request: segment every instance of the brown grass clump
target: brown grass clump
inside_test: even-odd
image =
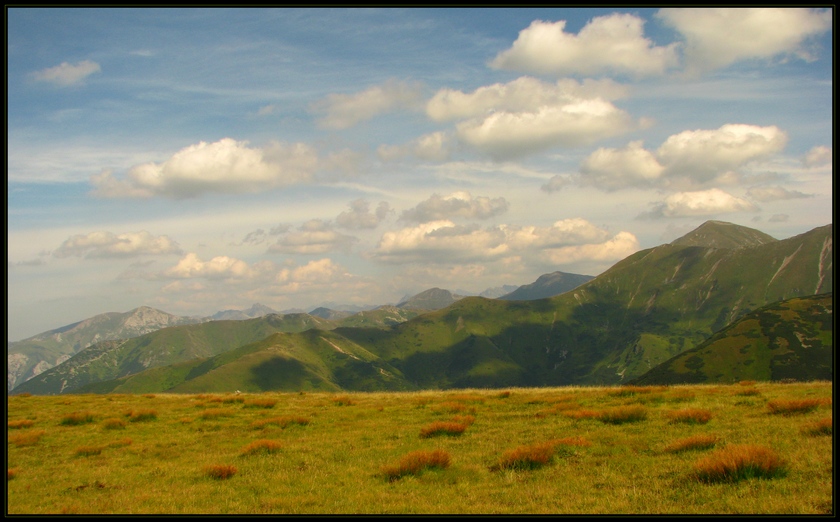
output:
[[[264,398],[257,398],[259,399],[246,400],[243,405],[244,407],[257,408],[272,408],[276,405],[278,401],[274,399]]]
[[[255,421],[251,424],[252,428],[258,429],[270,425],[275,425],[284,429],[293,424],[304,426],[310,424],[310,419],[300,416],[283,416],[277,417]]]
[[[786,473],[786,463],[772,450],[763,446],[747,444],[743,445],[729,445],[696,462],[693,476],[699,481],[708,483],[725,482],[734,482],[745,479],[756,478],[772,478],[782,476]]]
[[[108,447],[123,447],[131,445],[134,441],[130,438],[125,438],[120,440],[112,442],[108,444]]]
[[[715,446],[719,440],[717,436],[713,435],[696,435],[690,437],[677,440],[665,447],[663,451],[671,453],[676,453],[693,450],[701,450],[708,449]]]
[[[812,411],[818,407],[823,402],[819,399],[810,399],[788,400],[779,399],[770,401],[767,405],[771,414],[792,415],[790,414],[806,413]]]
[[[124,429],[127,425],[126,421],[122,419],[118,418],[108,418],[103,421],[102,425],[104,429]]]
[[[666,416],[671,423],[705,424],[712,418],[712,414],[709,410],[694,408],[687,408],[687,409],[672,411],[667,413]]]
[[[529,445],[521,446],[504,452],[498,463],[490,467],[491,471],[498,471],[503,469],[522,470],[527,470],[539,468],[549,463],[554,458],[556,444],[551,441]]]
[[[18,433],[8,436],[8,442],[14,444],[19,447],[32,445],[36,444],[45,433],[45,430],[32,430]]]
[[[71,426],[84,424],[93,422],[95,419],[94,415],[90,412],[74,412],[63,416],[60,422],[61,425],[69,425]]]
[[[617,389],[608,391],[608,395],[619,397],[624,397],[650,393],[656,391],[664,391],[667,387],[640,386],[628,385],[626,386],[622,386]]]
[[[471,406],[466,405],[461,402],[451,401],[447,401],[436,405],[433,409],[439,413],[475,413],[475,408]]]
[[[407,475],[415,475],[420,473],[427,469],[443,469],[448,467],[450,463],[450,456],[448,452],[439,449],[431,451],[420,450],[409,453],[403,456],[397,465],[383,466],[380,471],[388,480],[392,482],[401,478]]]
[[[141,422],[153,420],[157,419],[157,412],[152,409],[144,409],[142,410],[137,410],[128,412],[126,416],[129,417],[129,422]]]
[[[34,421],[26,419],[22,419],[24,420],[8,421],[8,429],[16,429],[27,428],[31,427],[34,423]]]
[[[666,399],[676,402],[685,402],[690,401],[695,399],[695,393],[689,390],[682,389],[678,389],[672,391]]]
[[[760,395],[760,391],[758,389],[752,388],[745,388],[747,389],[740,390],[735,393],[735,395],[740,396],[751,396]]]
[[[741,386],[753,386],[757,383],[756,382],[755,380],[743,380],[739,382],[740,387]]]
[[[141,395],[146,398],[152,399],[156,397],[156,395],[151,393],[149,393]]]
[[[20,470],[17,468],[7,468],[7,481],[11,480],[17,476],[19,474]]]
[[[602,422],[610,424],[621,424],[640,421],[646,419],[647,415],[647,411],[644,407],[637,405],[630,405],[612,408],[601,412],[597,418]]]
[[[420,434],[420,438],[427,438],[440,435],[457,436],[462,434],[466,429],[468,425],[456,422],[435,421],[421,429]]]
[[[252,442],[243,448],[240,453],[243,455],[266,454],[274,453],[282,449],[282,444],[278,441],[263,439]]]
[[[456,415],[451,418],[452,423],[453,422],[464,424],[468,426],[472,425],[475,421],[475,417],[471,415]]]
[[[807,424],[802,427],[802,432],[808,435],[833,435],[833,419],[829,417]]]
[[[97,446],[87,445],[89,446],[81,446],[75,449],[75,454],[78,456],[92,456],[101,454],[103,447]]]
[[[206,475],[214,479],[221,480],[227,479],[231,477],[237,473],[237,468],[231,465],[225,465],[217,464],[215,465],[209,465],[204,468],[204,471]]]

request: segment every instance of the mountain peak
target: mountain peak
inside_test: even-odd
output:
[[[774,238],[763,232],[747,227],[723,221],[709,220],[704,223],[694,230],[670,243],[676,246],[698,246],[712,248],[733,250],[743,248],[747,248],[778,241]]]
[[[409,298],[397,304],[397,308],[411,309],[436,310],[450,305],[456,301],[462,298],[462,296],[456,295],[449,291],[436,287],[424,291]]]

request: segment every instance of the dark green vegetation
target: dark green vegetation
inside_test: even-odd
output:
[[[696,347],[686,351],[658,366],[632,382],[634,384],[674,384],[679,383],[732,382],[746,380],[775,381],[791,379],[799,381],[820,380],[832,380],[833,373],[833,293],[790,299],[765,306],[741,318]]]
[[[589,282],[556,297],[529,301],[511,301],[471,297],[461,298],[449,306],[394,325],[339,327],[329,332],[307,328],[333,328],[335,323],[302,314],[299,333],[272,335],[281,330],[276,316],[246,321],[224,321],[169,328],[120,343],[93,346],[68,361],[15,388],[14,392],[39,394],[121,390],[163,391],[270,390],[389,390],[627,384],[704,341],[752,311],[780,301],[830,292],[833,284],[832,224],[780,242],[756,230],[720,222],[709,222],[670,244],[637,252]],[[761,379],[806,375],[795,366],[832,367],[830,351],[792,348],[795,358],[772,346],[756,343],[736,355],[740,363],[703,361],[704,382],[732,382],[740,379],[733,372],[717,365],[760,367],[759,359],[789,361]],[[817,316],[802,316],[798,325],[776,326],[776,336],[811,346],[815,338],[830,347],[832,331],[824,327],[834,308],[829,305]],[[801,327],[808,317],[818,317],[817,323]],[[793,316],[782,314],[784,322]]]

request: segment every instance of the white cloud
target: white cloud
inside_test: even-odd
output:
[[[541,190],[550,193],[559,191],[565,187],[572,185],[573,183],[572,177],[570,175],[558,174],[551,177],[546,183],[541,186]]]
[[[166,235],[154,236],[145,231],[116,234],[105,231],[98,231],[87,234],[74,235],[66,240],[53,252],[53,256],[63,258],[72,256],[92,258],[117,257],[129,257],[147,255],[181,254],[181,250],[177,243]]]
[[[574,102],[559,106],[544,106],[532,112],[495,112],[483,119],[467,120],[456,125],[460,140],[496,159],[514,158],[555,146],[572,147],[591,144],[596,141],[624,133],[637,126],[626,112],[617,108],[609,102],[601,99],[580,99]]]
[[[676,193],[669,195],[664,202],[656,204],[653,211],[640,217],[660,218],[685,217],[703,216],[748,211],[754,211],[759,210],[756,206],[746,200],[732,195],[717,188],[707,190]]]
[[[606,148],[599,148],[587,157],[582,164],[580,171],[585,182],[596,185],[605,190],[613,190],[630,186],[648,186],[657,181],[665,169],[657,160],[654,154],[643,148],[643,141],[633,141],[622,149]]]
[[[715,177],[741,167],[750,162],[765,159],[782,150],[787,142],[787,135],[776,126],[761,127],[743,124],[726,124],[715,130],[703,130],[685,131],[669,137],[657,150],[656,155],[659,161],[666,169],[664,175],[674,177],[687,177],[699,182],[710,181]]]
[[[436,264],[463,263],[482,261],[502,261],[513,258],[520,262],[528,254],[550,255],[551,251],[568,247],[588,245],[599,245],[609,240],[609,233],[583,219],[575,218],[558,221],[549,227],[503,225],[483,229],[476,226],[460,226],[448,220],[433,221],[385,233],[372,255],[374,259],[388,263],[409,263],[420,262]],[[593,252],[596,250],[584,250],[581,252]]]
[[[751,199],[764,202],[769,201],[795,199],[813,197],[814,196],[797,191],[791,191],[779,186],[775,186],[773,187],[754,187],[748,190],[746,195]]]
[[[32,73],[32,77],[36,80],[55,84],[61,86],[69,86],[81,84],[85,78],[101,70],[99,63],[88,60],[84,60],[74,65],[67,62],[64,62],[57,66],[45,69]]]
[[[428,199],[423,201],[413,208],[403,211],[400,220],[419,222],[425,222],[460,217],[480,219],[485,219],[505,213],[509,207],[508,201],[502,197],[492,199],[484,196],[473,197],[468,191],[460,191],[444,196],[435,193]]]
[[[586,79],[581,82],[571,79],[562,79],[553,84],[525,76],[504,84],[499,83],[488,86],[481,87],[470,93],[449,89],[441,89],[427,103],[426,112],[430,119],[438,122],[483,117],[492,112],[498,111],[521,112],[533,112],[544,106],[561,106],[587,99],[596,99],[611,100],[623,98],[627,95],[627,87],[619,84],[609,79],[599,80]]]
[[[811,168],[827,165],[831,165],[833,157],[833,151],[831,147],[823,146],[816,146],[810,149],[803,159],[803,162],[806,167]]]
[[[659,10],[657,16],[685,36],[684,52],[687,72],[693,74],[724,67],[740,60],[753,59],[768,59],[781,55],[794,55],[806,60],[813,60],[812,56],[803,45],[807,39],[831,29],[833,19],[831,9],[785,8],[668,8]]]
[[[301,143],[289,144],[274,142],[264,149],[248,147],[246,142],[225,138],[213,143],[203,142],[184,148],[162,163],[147,163],[132,167],[125,179],[116,179],[109,170],[93,176],[91,182],[95,188],[92,194],[103,197],[143,197],[162,196],[174,198],[189,198],[210,192],[233,193],[253,192],[308,181],[318,164],[317,154],[310,146]]]
[[[451,142],[451,137],[447,132],[439,131],[421,136],[407,144],[395,146],[385,145],[381,145],[376,152],[382,161],[393,161],[398,160],[404,157],[414,157],[423,160],[435,162],[440,162],[445,161],[450,158],[453,146]]]
[[[498,54],[490,64],[492,68],[524,71],[540,74],[566,75],[570,74],[593,75],[601,73],[625,73],[635,76],[659,75],[678,63],[675,43],[662,48],[655,45],[643,35],[644,20],[632,14],[613,14],[594,18],[576,35],[565,32],[566,21],[549,22],[537,20],[521,32],[511,48]]]
[[[322,254],[333,251],[349,251],[353,243],[357,241],[357,238],[339,233],[331,229],[329,225],[321,220],[313,219],[300,226],[298,231],[286,233],[274,244],[269,247],[268,252],[273,253],[298,254]]]
[[[339,214],[336,219],[336,225],[342,228],[351,229],[371,229],[375,228],[393,211],[387,202],[381,201],[374,212],[370,212],[370,202],[363,199],[358,199],[350,202],[350,209]]]
[[[380,114],[401,108],[412,108],[417,106],[421,103],[422,89],[421,84],[390,80],[382,85],[374,86],[354,94],[331,94],[311,106],[311,111],[324,115],[318,122],[324,127],[334,129],[345,129],[353,126],[362,121],[368,120]]]
[[[634,234],[623,231],[604,242],[570,246],[547,250],[543,256],[553,265],[567,265],[584,261],[593,262],[612,262],[621,260],[640,250],[640,243]]]
[[[188,253],[176,265],[164,271],[161,275],[166,278],[187,279],[193,278],[246,280],[255,278],[262,274],[268,266],[264,264],[249,265],[244,261],[226,256],[217,256],[208,261],[203,261],[194,253]]]
[[[304,283],[314,284],[315,283],[326,283],[334,280],[339,276],[344,276],[348,275],[344,269],[338,265],[334,263],[328,258],[310,261],[305,265],[289,269],[285,268],[279,271],[276,276],[276,282],[288,284],[293,283],[299,284]]]

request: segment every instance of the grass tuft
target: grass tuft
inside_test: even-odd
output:
[[[269,454],[277,452],[282,449],[282,444],[277,441],[265,439],[261,439],[253,442],[242,448],[240,455]]]
[[[668,412],[665,417],[672,423],[702,424],[706,424],[712,417],[712,412],[706,409],[690,408]]]
[[[19,473],[21,471],[17,468],[7,468],[7,481],[14,479]]]
[[[421,429],[420,434],[420,438],[427,438],[441,435],[454,436],[461,435],[466,430],[467,425],[462,423],[454,422],[437,421],[428,425]]]
[[[550,463],[554,456],[555,450],[555,444],[552,442],[545,442],[536,444],[521,446],[504,452],[499,461],[490,467],[490,471],[497,471],[505,469],[518,470],[527,470],[536,469]]]
[[[821,435],[833,435],[833,419],[829,417],[807,424],[802,427],[802,432],[808,435],[818,436]]]
[[[664,449],[664,451],[670,453],[677,453],[694,450],[704,450],[714,447],[718,442],[718,437],[714,435],[696,435],[690,437],[677,440],[668,445]]]
[[[561,412],[562,415],[570,418],[578,420],[583,419],[598,418],[601,414],[595,410],[585,409],[574,409],[572,410],[566,410]]]
[[[451,459],[449,453],[443,450],[438,449],[433,451],[420,450],[409,453],[403,456],[397,464],[381,467],[381,473],[391,482],[397,480],[407,475],[417,475],[427,469],[444,469],[448,467]]]
[[[134,410],[127,413],[130,422],[142,422],[154,420],[157,418],[157,411],[150,409],[143,409],[141,410]]]
[[[274,399],[264,398],[260,398],[258,399],[246,400],[243,405],[244,407],[251,408],[265,408],[267,409],[272,408],[276,405],[278,401]]]
[[[626,406],[621,406],[602,411],[597,418],[602,422],[610,424],[621,424],[640,421],[647,418],[647,411],[644,407],[637,405],[630,405]]]
[[[298,416],[282,416],[280,417],[276,417],[254,421],[251,425],[252,428],[259,429],[269,425],[275,425],[284,429],[292,424],[297,425],[306,426],[311,422],[309,418]]]
[[[20,447],[33,445],[39,442],[40,438],[45,434],[45,430],[32,430],[18,433],[8,436],[8,442]]]
[[[214,479],[221,480],[228,479],[237,473],[237,467],[230,465],[217,464],[215,465],[209,465],[204,468],[204,473],[208,476]]]
[[[99,446],[87,445],[89,446],[81,446],[75,449],[75,454],[78,456],[92,456],[101,454],[103,447]]]
[[[127,426],[127,422],[122,419],[118,418],[110,418],[103,420],[102,425],[104,429],[123,429]]]
[[[779,399],[777,400],[773,400],[767,403],[767,406],[771,414],[789,415],[793,414],[806,413],[812,411],[818,407],[823,402],[819,399],[810,399],[788,400]]]
[[[753,478],[772,478],[784,476],[786,472],[786,464],[774,450],[762,446],[746,444],[742,445],[730,445],[716,451],[695,463],[694,477],[701,482],[709,483],[732,482]]]
[[[339,395],[331,399],[333,403],[339,406],[345,406],[354,405],[357,403],[350,396],[346,395]]]
[[[71,426],[80,425],[88,423],[94,422],[95,418],[91,412],[72,412],[74,413],[67,414],[63,416],[60,422],[61,425],[67,425]]]
[[[13,421],[8,421],[8,429],[15,429],[28,428],[34,425],[34,421],[26,419],[21,420]]]

